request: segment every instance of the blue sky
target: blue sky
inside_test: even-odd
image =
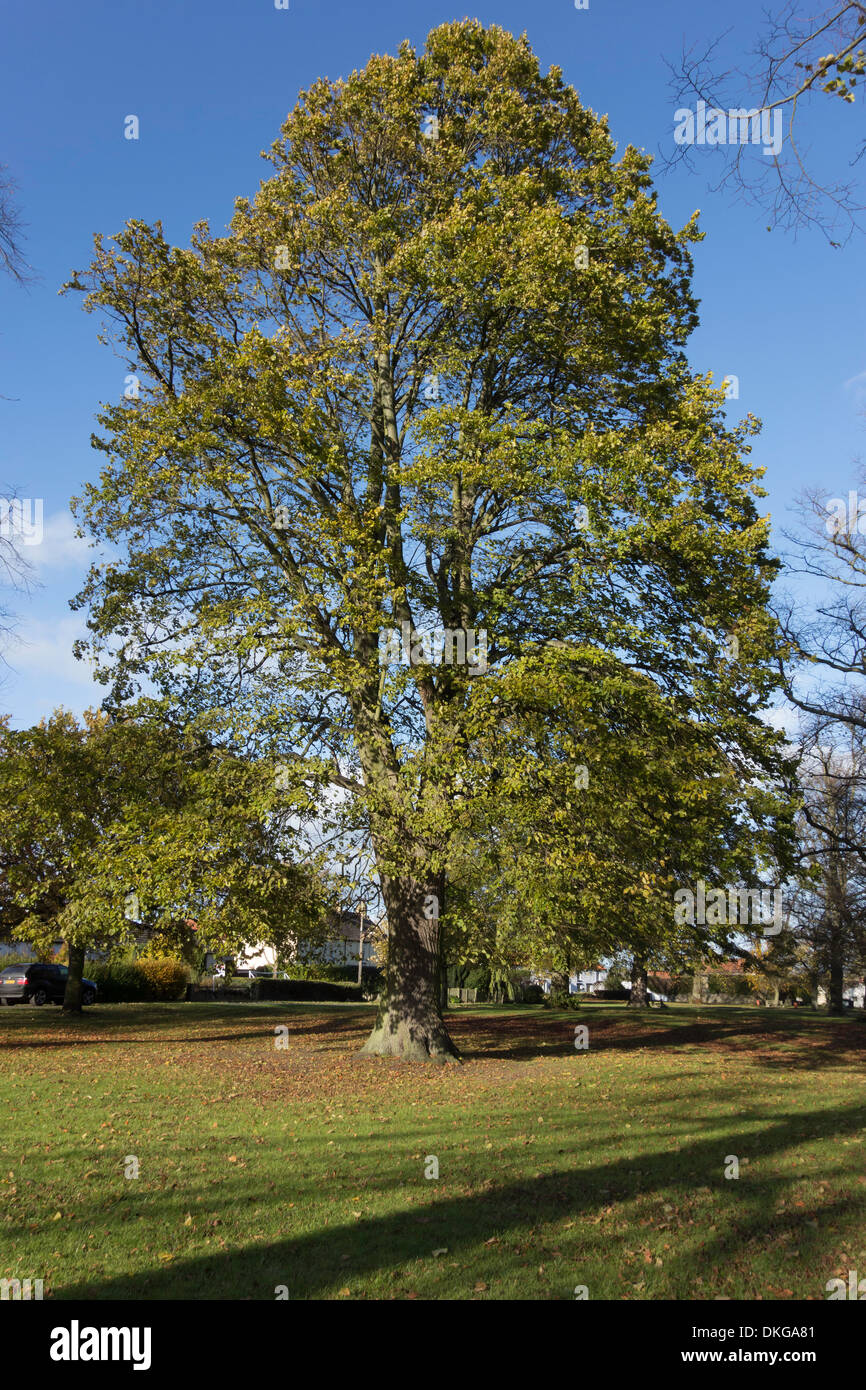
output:
[[[206,216],[217,229],[229,220],[235,195],[251,195],[268,170],[258,153],[271,144],[299,91],[319,76],[339,77],[408,38],[420,48],[430,27],[465,16],[464,4],[291,0],[287,12],[268,0],[190,0],[119,5],[87,0],[81,7],[47,0],[37,6],[13,7],[4,18],[5,71],[0,89],[0,158],[15,179],[35,281],[25,289],[0,281],[0,490],[44,500],[45,540],[25,550],[39,581],[29,596],[15,595],[19,641],[7,650],[8,669],[0,677],[0,707],[18,726],[32,723],[59,704],[78,711],[101,696],[70,650],[84,619],[67,606],[87,567],[87,551],[74,537],[67,503],[99,466],[89,442],[99,401],[123,394],[123,364],[97,342],[97,318],[82,313],[80,296],[56,293],[73,269],[89,263],[93,232],[113,235],[129,217],[163,221],[169,238],[185,244],[194,221]],[[701,301],[701,325],[690,342],[694,369],[739,377],[739,400],[730,402],[730,414],[755,413],[764,423],[753,455],[766,469],[774,526],[792,525],[791,503],[801,488],[816,484],[845,497],[859,456],[865,452],[866,348],[863,331],[863,240],[857,238],[835,251],[817,231],[795,236],[766,229],[767,215],[709,187],[719,175],[721,151],[695,149],[692,167],[659,175],[660,210],[677,227],[698,207],[706,239],[695,250],[695,290]],[[590,0],[589,10],[576,11],[572,0],[495,0],[468,13],[528,36],[544,67],[557,62],[586,105],[608,115],[615,140],[657,153],[673,151],[674,102],[666,60],[729,29],[728,53],[757,39],[761,12],[745,0],[698,8],[689,0]],[[862,108],[819,99],[810,118],[812,158],[818,171],[835,164],[862,124]],[[133,113],[141,120],[139,141],[123,139],[124,118]]]

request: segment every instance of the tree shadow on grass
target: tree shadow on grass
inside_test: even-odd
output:
[[[801,1020],[751,1019],[740,1016],[684,1021],[671,1027],[637,1015],[622,1019],[614,1015],[593,1018],[589,1011],[570,1015],[520,1018],[509,1016],[449,1019],[449,1027],[465,1059],[527,1060],[544,1056],[569,1055],[574,1049],[574,1027],[586,1024],[591,1052],[663,1052],[686,1046],[711,1047],[715,1051],[754,1056],[763,1065],[807,1070],[866,1062],[866,1027],[825,1019],[812,1020],[814,1026],[804,1028]]]
[[[146,1012],[142,1010],[122,1019],[104,1014],[86,1015],[72,1019],[29,1011],[4,1030],[6,1010],[0,1015],[0,1056],[7,1050],[119,1045],[130,1048],[158,1048],[168,1044],[226,1043],[272,1037],[275,1025],[297,1023],[290,1031],[300,1035],[330,1034],[338,1039],[353,1031],[369,1029],[370,1013],[348,1016],[345,1011],[308,1025],[304,1023],[305,1011],[293,1013],[269,1001],[265,1005],[255,1006],[239,1005],[233,1007],[230,1014],[218,1016],[233,1025],[220,1032],[201,1033],[193,1026],[188,1032],[177,1033],[178,1019],[157,1009]],[[200,1027],[215,1022],[212,1013],[210,1018],[193,1015],[184,1020]],[[52,1036],[46,1030],[56,1026],[65,1030],[62,1035]],[[236,1025],[249,1022],[258,1025],[239,1032]],[[151,1030],[148,1037],[131,1036],[139,1030]]]
[[[451,1259],[473,1256],[485,1242],[498,1245],[490,1258],[497,1277],[515,1277],[527,1284],[521,1248],[507,1248],[508,1235],[568,1218],[576,1222],[633,1198],[660,1193],[687,1206],[699,1188],[717,1187],[726,1199],[739,1202],[736,1217],[723,1231],[681,1228],[690,1249],[665,1255],[665,1282],[678,1279],[693,1290],[682,1297],[703,1298],[702,1281],[712,1286],[736,1257],[757,1240],[770,1249],[796,1238],[815,1271],[815,1296],[821,1298],[832,1258],[827,1239],[807,1225],[811,1208],[776,1210],[794,1182],[791,1177],[748,1172],[735,1184],[722,1179],[726,1150],[765,1156],[809,1139],[862,1134],[866,1112],[859,1107],[784,1115],[758,1133],[738,1134],[735,1121],[725,1141],[715,1137],[692,1142],[678,1150],[594,1164],[497,1184],[493,1176],[471,1193],[434,1198],[419,1208],[327,1227],[293,1237],[252,1243],[247,1248],[172,1260],[171,1265],[129,1275],[67,1284],[53,1296],[59,1300],[274,1299],[276,1286],[287,1285],[292,1299],[326,1297],[336,1287],[387,1274],[417,1260],[430,1261],[434,1248],[446,1249]],[[636,1245],[661,1238],[657,1231],[612,1231],[586,1223],[581,1232],[581,1256],[564,1264],[562,1294],[545,1290],[538,1297],[571,1297],[571,1286],[581,1279],[581,1262],[602,1259],[620,1280],[623,1270],[643,1278],[642,1254],[633,1269]],[[861,1200],[844,1204],[836,1198],[820,1207],[825,1231],[832,1221],[863,1222],[866,1192]],[[405,1187],[407,1199],[434,1196],[421,1177]],[[261,1190],[245,1200],[275,1203],[274,1193]],[[286,1196],[301,1197],[297,1179],[277,1200],[284,1207]],[[784,1286],[768,1286],[762,1295],[785,1297]],[[635,1282],[623,1281],[622,1296],[634,1296]],[[461,1297],[446,1291],[440,1297]]]

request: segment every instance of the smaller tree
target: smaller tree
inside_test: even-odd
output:
[[[832,733],[820,719],[809,726],[801,766],[803,805],[801,820],[801,850],[805,872],[797,898],[795,938],[799,950],[801,973],[807,976],[815,1003],[820,988],[825,988],[831,1013],[842,1013],[846,979],[862,972],[866,958],[866,866],[862,851],[866,841],[866,755],[857,736],[831,741]]]
[[[69,964],[64,1010],[79,1013],[85,950],[128,944],[135,929],[125,911],[131,888],[139,899],[141,916],[165,943],[177,937],[180,922],[195,921],[202,946],[234,952],[247,941],[291,937],[324,908],[327,893],[314,861],[302,868],[291,857],[297,839],[288,826],[303,804],[303,788],[291,800],[269,764],[249,761],[212,747],[200,731],[170,727],[154,718],[155,711],[144,706],[135,719],[114,720],[104,713],[87,712],[81,724],[62,710],[27,731],[0,730],[0,839],[3,871],[0,889],[0,921],[43,949],[59,935],[67,945]]]

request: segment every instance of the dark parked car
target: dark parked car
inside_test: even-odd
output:
[[[19,1002],[27,1002],[41,1006],[47,1002],[62,1003],[64,996],[68,971],[65,965],[34,963],[7,966],[0,971],[0,1003],[8,1005]],[[92,1005],[97,996],[97,985],[85,977],[82,981],[82,1005]]]

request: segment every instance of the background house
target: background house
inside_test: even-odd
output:
[[[856,1008],[866,1008],[866,983],[862,980],[856,980],[848,983],[843,990],[842,996],[844,1001],[849,1002]],[[817,1001],[818,1006],[826,1005],[829,1001],[827,992],[824,986],[818,986]]]
[[[572,973],[569,977],[569,993],[587,993],[597,988],[603,988],[608,971],[604,966],[597,966],[587,970]],[[548,994],[553,986],[553,978],[549,972],[537,972],[530,974],[529,982],[540,986]]]
[[[608,972],[607,968],[600,965],[571,975],[569,982],[569,993],[586,993],[604,987]]]
[[[358,963],[361,932],[361,914],[344,910],[340,915],[334,913],[332,921],[332,934],[322,943],[299,941],[296,954],[298,960],[319,960],[335,964]],[[363,960],[365,964],[376,964],[377,946],[384,940],[385,932],[381,924],[366,916],[364,922]]]
[[[330,964],[358,964],[361,928],[361,914],[345,911],[332,916],[330,933],[324,941],[298,940],[290,958],[298,963],[320,961]],[[363,963],[372,965],[378,963],[378,951],[386,936],[385,922],[376,922],[367,916],[364,923]],[[274,967],[276,955],[274,948],[257,943],[247,948],[237,963],[244,968]]]

